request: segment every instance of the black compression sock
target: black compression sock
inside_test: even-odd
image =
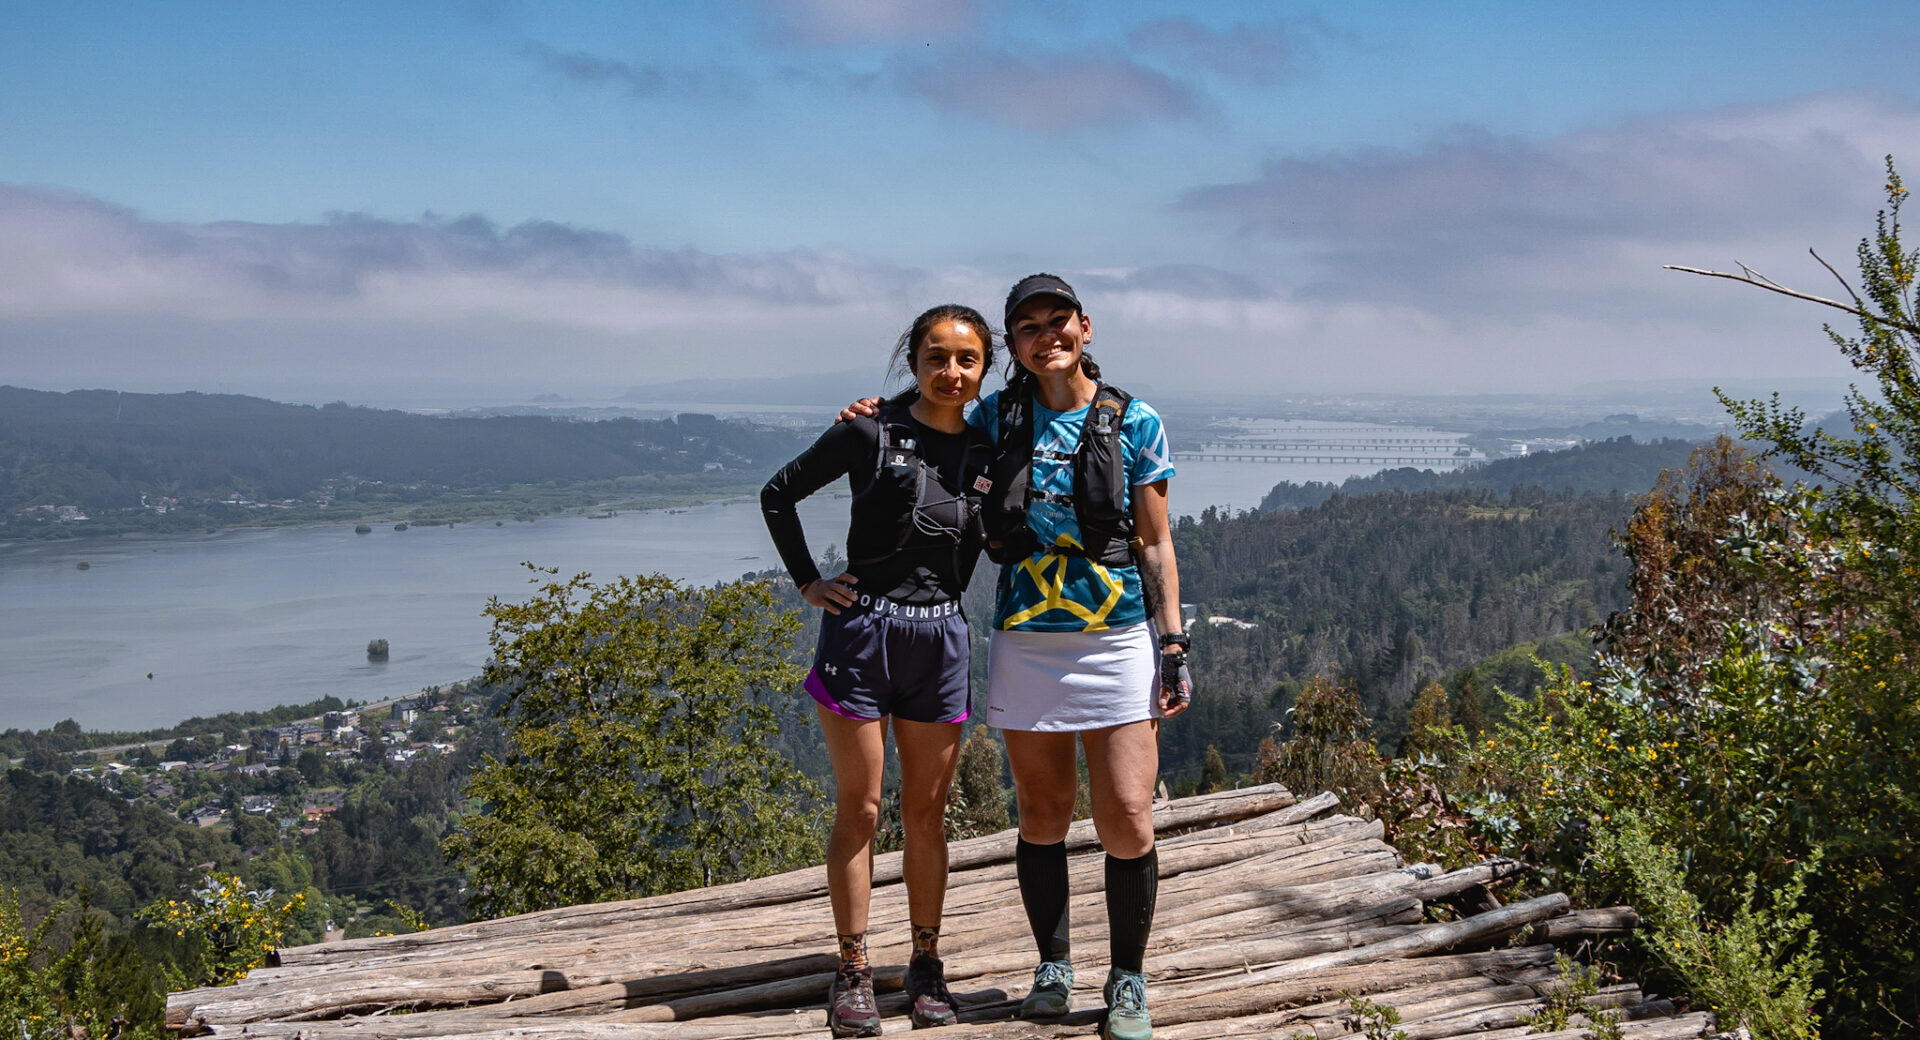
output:
[[[1105,893],[1109,919],[1111,959],[1112,967],[1133,972],[1142,972],[1145,951],[1155,911],[1157,896],[1157,850],[1151,848],[1145,855],[1134,859],[1120,859],[1108,854],[1105,859]]]
[[[1068,909],[1069,903],[1069,885],[1066,843],[1038,845],[1019,838],[1016,845],[1016,870],[1021,897],[1042,961],[1068,961],[1070,956]]]

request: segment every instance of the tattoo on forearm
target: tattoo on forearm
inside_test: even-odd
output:
[[[1164,616],[1164,608],[1168,601],[1163,569],[1157,553],[1140,553],[1139,568],[1142,583],[1150,608]],[[1155,617],[1157,623],[1161,618]]]

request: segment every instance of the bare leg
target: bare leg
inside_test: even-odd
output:
[[[863,934],[868,930],[872,869],[872,844],[878,821],[884,765],[884,720],[857,720],[844,717],[816,704],[834,773],[835,816],[827,851],[828,884],[836,932],[844,935]]]
[[[1003,732],[1016,788],[1020,837],[1033,844],[1048,845],[1063,841],[1070,825],[1078,783],[1075,748],[1075,734],[1008,730]]]
[[[1144,856],[1154,845],[1152,798],[1158,770],[1157,720],[1145,720],[1081,734],[1088,761],[1092,815],[1101,844],[1110,855],[1126,860]]]
[[[908,891],[910,924],[937,928],[941,920],[949,866],[945,833],[945,810],[961,739],[961,725],[946,723],[921,723],[895,719],[892,723],[901,766],[901,802],[905,845],[902,874]]]

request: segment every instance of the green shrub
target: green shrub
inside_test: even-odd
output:
[[[1725,1026],[1742,1021],[1762,1040],[1804,1040],[1818,1036],[1819,1017],[1812,1009],[1824,994],[1812,983],[1819,966],[1811,915],[1800,909],[1808,877],[1816,873],[1821,857],[1816,853],[1761,899],[1757,874],[1746,874],[1732,918],[1723,924],[1709,921],[1675,849],[1652,842],[1638,818],[1621,815],[1614,826],[1600,832],[1597,843],[1599,858],[1617,865],[1624,874],[1648,925],[1644,940],[1675,974],[1684,980],[1695,1005],[1714,1009]]]

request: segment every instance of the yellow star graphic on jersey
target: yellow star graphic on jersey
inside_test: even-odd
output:
[[[1065,610],[1086,623],[1085,631],[1105,630],[1108,626],[1105,619],[1124,595],[1124,586],[1108,569],[1090,559],[1086,561],[1094,574],[1107,588],[1107,597],[1097,608],[1091,609],[1065,596],[1064,585],[1070,558],[1050,553],[1037,558],[1029,557],[1015,567],[1015,576],[1024,572],[1032,581],[1043,597],[1040,603],[1010,616],[1002,624],[1002,629],[1012,629],[1021,623],[1055,609]],[[1056,545],[1079,547],[1079,543],[1064,533],[1057,536]]]

